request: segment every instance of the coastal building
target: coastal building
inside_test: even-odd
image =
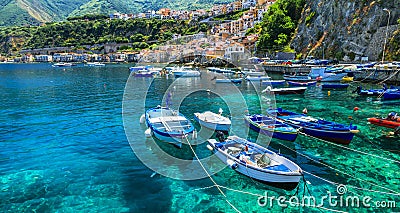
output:
[[[26,62],[31,63],[29,62],[34,62],[35,59],[33,55],[31,54],[26,54],[28,55],[23,55],[21,58],[21,62]]]
[[[50,55],[35,55],[34,57],[34,61],[37,62],[51,62],[53,61],[53,57]]]
[[[257,0],[242,0],[242,9],[248,9],[248,8],[256,6],[257,2]]]

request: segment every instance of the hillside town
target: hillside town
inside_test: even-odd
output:
[[[110,14],[109,19],[120,19],[124,20],[141,18],[146,19],[167,19],[194,20],[209,24],[213,26],[207,36],[217,36],[227,41],[222,44],[211,47],[203,51],[210,58],[225,57],[231,54],[232,49],[240,49],[241,52],[245,50],[251,52],[255,51],[258,34],[246,35],[246,31],[252,28],[263,19],[263,14],[267,11],[269,6],[273,4],[276,0],[241,0],[232,3],[215,5],[208,10],[200,9],[202,10],[182,11],[174,10],[167,8],[163,8],[157,11],[147,11],[146,13],[132,14],[124,14],[118,13]],[[143,50],[139,52],[118,52],[119,47],[129,45],[129,43],[106,43],[103,50],[98,52],[88,53],[82,50],[77,50],[70,47],[53,47],[37,49],[20,50],[20,57],[10,57],[0,56],[0,62],[84,62],[91,61],[114,62],[118,63],[123,62],[136,62],[145,54],[149,52],[148,50]],[[210,18],[232,13],[238,11],[243,11],[243,15],[238,20],[232,20],[214,21]],[[173,40],[181,37],[181,35],[173,35]]]

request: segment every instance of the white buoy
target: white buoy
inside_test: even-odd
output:
[[[149,127],[148,130],[147,128],[145,132],[144,132],[146,137],[151,137],[152,131]]]
[[[213,151],[213,147],[208,144],[206,147],[211,151]]]
[[[142,114],[140,118],[140,122],[142,125],[145,121],[145,114]]]

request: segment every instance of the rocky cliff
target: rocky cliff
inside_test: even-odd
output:
[[[400,16],[400,0],[379,0],[375,1],[369,0],[350,0],[346,1],[338,0],[307,0],[294,38],[291,45],[297,52],[301,52],[304,56],[311,55],[328,58],[336,58],[340,60],[344,58],[357,59],[357,57],[366,56],[372,61],[377,61],[381,60],[383,47],[385,38],[389,14],[385,7],[390,11],[390,15],[388,31],[388,40],[394,36],[395,32],[399,27],[397,21]]]

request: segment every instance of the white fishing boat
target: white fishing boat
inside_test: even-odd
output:
[[[218,114],[208,111],[201,113],[194,113],[195,117],[195,121],[196,119],[200,124],[200,125],[212,130],[219,131],[224,131],[228,132],[230,128],[231,124],[231,122],[229,118],[222,116],[222,109],[220,109]]]
[[[201,75],[200,71],[192,69],[193,68],[185,67],[176,67],[171,71],[175,77],[199,77]]]
[[[268,76],[264,75],[259,75],[261,76],[247,76],[245,79],[249,81],[261,81],[259,82],[264,81],[272,79]]]
[[[219,78],[215,79],[215,82],[218,83],[240,83],[242,82],[242,78],[231,78],[233,79],[226,78],[222,78],[218,79]]]
[[[271,184],[276,184],[277,187],[287,188],[292,189],[296,187],[302,177],[302,171],[299,166],[287,158],[259,145],[237,136],[229,136],[228,138],[222,141],[218,141],[214,139],[208,139],[208,148],[213,151],[218,158],[232,169],[255,180]]]
[[[101,67],[106,65],[104,63],[96,62],[87,62],[86,65],[88,66],[92,66]]]
[[[60,63],[56,63],[51,66],[55,67],[70,67],[74,65],[72,63],[58,62]]]
[[[307,87],[298,87],[280,88],[273,88],[270,86],[266,86],[268,87],[261,92],[270,94],[272,93],[275,94],[302,94],[306,92]]]

